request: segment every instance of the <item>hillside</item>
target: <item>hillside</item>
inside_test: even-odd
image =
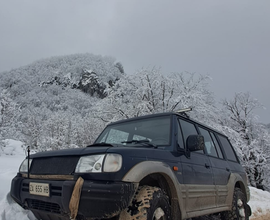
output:
[[[44,151],[56,149],[84,147],[92,143],[107,123],[120,119],[161,112],[174,111],[193,106],[192,112],[188,113],[190,117],[218,130],[229,137],[238,155],[243,166],[247,172],[251,185],[261,189],[270,190],[270,142],[269,127],[256,121],[256,116],[253,112],[255,108],[260,107],[259,102],[248,93],[239,93],[231,100],[224,100],[220,109],[216,103],[214,95],[209,89],[210,77],[193,73],[162,73],[158,68],[148,69],[142,69],[133,74],[125,74],[123,66],[113,58],[98,56],[91,54],[77,54],[65,56],[54,57],[38,61],[26,66],[0,73],[0,156],[5,145],[1,140],[8,139],[15,139],[23,142],[34,150],[39,151]]]
[[[50,86],[57,85],[64,89],[70,88],[74,89],[78,89],[87,93],[100,97],[104,97],[104,90],[107,84],[112,85],[116,80],[120,78],[123,73],[123,69],[119,68],[119,63],[116,63],[114,58],[98,56],[91,54],[77,54],[58,57],[54,57],[37,61],[29,65],[14,69],[8,72],[2,72],[1,75],[0,87],[3,89],[8,89],[12,97],[16,99],[17,96],[21,102],[21,96],[28,96],[30,91],[38,91],[42,88],[45,89]]]
[[[65,148],[75,146],[84,146],[92,142],[99,131],[95,132],[84,131],[90,126],[85,118],[93,117],[90,109],[101,99],[106,96],[105,89],[113,84],[122,77],[124,73],[122,65],[116,62],[114,58],[98,56],[91,54],[77,54],[68,56],[54,57],[37,61],[29,65],[14,69],[8,72],[4,72],[0,73],[1,106],[2,111],[0,125],[1,129],[0,138],[9,138],[14,137],[25,142],[35,148],[41,148],[44,150],[48,148]]]

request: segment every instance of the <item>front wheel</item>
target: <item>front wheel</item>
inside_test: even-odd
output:
[[[138,220],[136,219],[143,220],[170,220],[171,218],[169,199],[165,192],[159,188],[157,187],[143,186],[138,188],[138,190],[133,200],[131,205],[126,209],[120,213],[119,220]]]
[[[249,206],[247,204],[247,200],[245,194],[239,188],[235,188],[233,198],[232,210],[231,211],[227,211],[221,214],[222,220],[249,220],[250,210]]]

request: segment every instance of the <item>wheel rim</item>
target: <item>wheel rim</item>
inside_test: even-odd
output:
[[[241,220],[245,220],[245,211],[244,202],[240,199],[237,200],[237,204],[239,215],[239,219]]]
[[[152,220],[166,220],[166,217],[164,212],[160,207],[156,209],[153,215],[153,216]]]

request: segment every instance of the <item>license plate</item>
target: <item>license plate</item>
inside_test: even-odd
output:
[[[49,184],[45,183],[41,183],[31,182],[29,184],[29,193],[35,195],[45,196],[49,197],[50,195],[50,189]]]

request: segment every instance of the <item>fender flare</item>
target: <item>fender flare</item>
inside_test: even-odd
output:
[[[184,210],[183,204],[183,197],[181,184],[179,182],[171,167],[167,164],[159,161],[144,161],[137,164],[129,170],[126,174],[122,179],[122,181],[129,182],[133,182],[139,183],[142,179],[151,174],[161,174],[166,180],[168,184],[171,191],[171,200],[172,200],[174,204],[174,208],[176,208],[175,205],[177,204],[179,208],[181,213],[180,215],[182,214],[182,210]]]
[[[128,171],[123,178],[122,181],[129,182],[139,182],[145,177],[150,174],[157,173],[161,173],[165,174],[175,181],[174,183],[176,183],[178,182],[171,168],[166,164],[162,162],[156,161],[144,161],[137,164]]]
[[[247,185],[241,176],[237,173],[231,173],[230,177],[229,178],[227,186],[228,186],[228,200],[227,200],[229,204],[232,204],[233,198],[233,192],[235,188],[237,182],[241,183],[240,184],[240,188],[246,196],[248,202],[250,198],[250,193],[249,189]],[[229,193],[230,192],[232,193]]]

